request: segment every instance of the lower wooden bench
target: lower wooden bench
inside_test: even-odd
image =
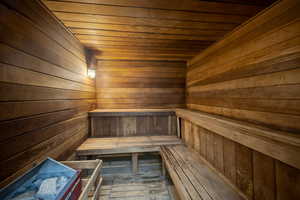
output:
[[[161,146],[161,155],[163,159],[164,165],[165,165],[181,199],[194,200],[240,200],[245,198],[234,189],[220,177],[210,168],[206,164],[200,157],[197,153],[189,149],[183,145],[174,145],[170,146]]]
[[[153,152],[160,152],[160,145],[165,145],[182,144],[182,141],[176,136],[138,136],[136,137],[122,137],[100,138],[89,138],[76,149],[76,155],[79,156],[99,155],[118,154],[134,153]]]
[[[132,158],[132,169],[133,173],[137,173],[138,169],[138,154],[140,153],[155,152],[160,153],[160,146],[167,145],[182,144],[182,141],[176,136],[139,136],[137,137],[123,137],[101,138],[88,138],[83,144],[78,147],[76,151],[76,155],[81,159],[87,159],[86,156],[103,156],[121,154],[131,154]]]

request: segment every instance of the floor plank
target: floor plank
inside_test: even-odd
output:
[[[139,161],[139,170],[137,174],[133,174],[131,170],[131,161],[130,157],[126,158],[117,158],[104,160],[103,171],[103,175],[104,179],[102,187],[100,193],[100,199],[107,200],[172,200],[168,189],[170,185],[169,180],[162,176],[161,169],[161,161],[159,156],[144,156]]]

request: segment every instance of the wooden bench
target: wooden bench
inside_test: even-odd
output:
[[[132,160],[133,172],[137,174],[138,164],[138,154],[141,153],[151,152],[155,152],[160,153],[160,146],[167,145],[182,144],[182,141],[176,136],[139,136],[137,137],[124,137],[102,138],[89,138],[82,144],[77,148],[76,152],[76,156],[82,159],[86,159],[86,156],[91,156],[95,155],[100,156],[120,154],[131,154]]]
[[[168,171],[170,176],[173,181],[179,195],[181,199],[194,200],[240,200],[245,198],[241,194],[226,182],[202,160],[198,154],[192,150],[189,149],[183,145],[173,145],[169,146],[161,146],[161,155],[163,159],[164,164]]]
[[[123,137],[101,138],[89,138],[76,149],[76,155],[80,156],[99,155],[130,153],[155,152],[160,152],[160,145],[168,145],[181,144],[182,142],[178,137],[174,136],[139,136],[137,137]]]
[[[179,122],[175,115],[175,111],[171,109],[98,109],[89,112],[89,116],[91,124],[91,137],[117,137],[140,136],[163,135],[175,135],[179,134],[178,125]]]

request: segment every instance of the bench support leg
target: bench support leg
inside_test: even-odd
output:
[[[138,172],[138,153],[132,153],[132,170],[133,174],[137,174]]]
[[[95,135],[95,131],[94,118],[92,118],[94,117],[90,118],[90,124],[91,130],[90,128],[91,132],[90,134],[93,138]]]
[[[77,156],[78,160],[88,160],[88,156],[80,155],[81,156]]]
[[[165,177],[166,177],[166,168],[164,160],[162,160],[162,176]]]
[[[178,138],[181,138],[181,130],[180,123],[180,119],[181,118],[177,117],[177,134]]]

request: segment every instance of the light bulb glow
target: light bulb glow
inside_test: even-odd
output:
[[[96,75],[96,74],[95,70],[91,69],[88,69],[87,74],[88,77],[94,79]]]

